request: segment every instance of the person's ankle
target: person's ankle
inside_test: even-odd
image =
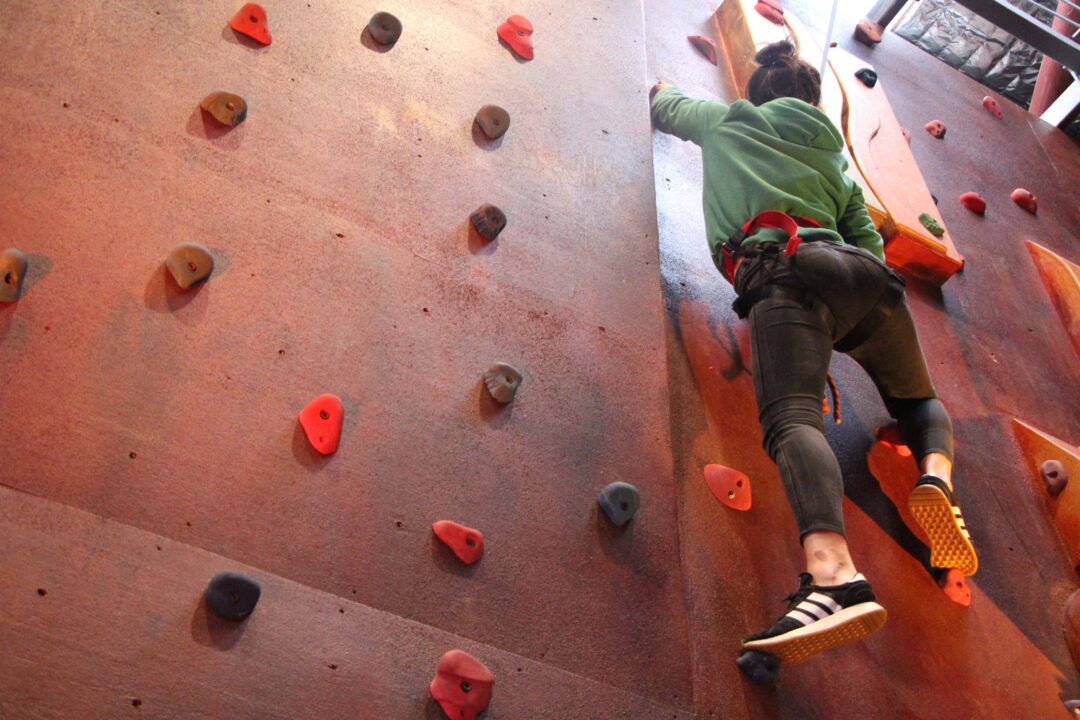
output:
[[[821,587],[826,587],[840,585],[844,584],[852,580],[858,574],[854,567],[845,564],[831,568],[814,569],[809,571],[813,578],[813,585]]]
[[[928,476],[933,477],[939,480],[945,484],[948,488],[951,494],[954,490],[954,487],[950,477],[943,477],[939,474],[931,472],[924,472],[923,475],[924,477]]]

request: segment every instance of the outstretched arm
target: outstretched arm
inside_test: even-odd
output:
[[[837,220],[837,230],[848,244],[867,250],[884,262],[884,242],[881,236],[877,231],[866,209],[864,197],[861,188],[855,183],[851,197],[841,216]]]
[[[675,87],[660,80],[650,91],[652,122],[658,130],[700,145],[707,130],[711,125],[721,120],[728,111],[728,106],[718,102],[692,99],[684,95]]]

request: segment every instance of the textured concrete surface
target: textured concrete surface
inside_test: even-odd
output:
[[[1080,176],[1075,145],[1007,105],[1003,124],[977,106],[984,90],[892,36],[874,51],[842,43],[874,61],[902,123],[917,128],[931,114],[951,124],[945,146],[913,133],[913,148],[969,267],[943,289],[913,285],[910,296],[940,391],[957,420],[959,494],[984,559],[968,611],[945,599],[926,566],[927,553],[895,507],[913,470],[871,452],[872,431],[886,419],[868,380],[842,358],[835,362],[846,422],[830,431],[845,469],[855,555],[892,614],[875,639],[784,673],[775,689],[750,687],[734,667],[739,638],[776,617],[798,571],[794,529],[773,468],[759,447],[743,325],[730,314],[731,292],[709,263],[702,232],[697,150],[649,132],[645,92],[659,74],[693,92],[725,98],[724,79],[685,39],[708,31],[709,3],[654,0],[638,3],[404,3],[359,8],[342,2],[267,5],[274,45],[255,49],[226,27],[237,5],[220,1],[180,5],[0,2],[0,122],[0,245],[22,247],[33,263],[24,299],[0,312],[0,561],[0,648],[0,714],[8,718],[147,717],[437,718],[425,689],[440,653],[457,645],[482,658],[498,675],[490,718],[1053,717],[1080,686],[1061,633],[1062,606],[1077,582],[1027,475],[1006,418],[1016,414],[1071,442],[1080,437],[1078,368],[1021,240],[1029,237],[1074,260],[1080,215],[1071,191]],[[266,594],[242,633],[213,631],[197,601],[207,578],[222,568],[257,576]],[[321,392],[338,393],[346,408],[344,437],[337,455],[321,458],[306,445],[295,414]],[[211,246],[219,265],[208,285],[182,296],[161,264],[169,248],[187,240]],[[754,479],[754,510],[735,514],[712,499],[700,473],[708,461],[735,466]],[[485,532],[485,559],[464,569],[429,531],[436,519],[452,519]],[[644,507],[626,529],[614,532],[597,512],[595,493],[615,479],[640,488]],[[226,134],[203,119],[197,103],[215,89],[240,93],[250,103],[248,120]],[[520,64],[495,39],[495,27],[514,12],[534,21],[536,60]],[[501,411],[480,387],[483,370],[501,359],[526,374],[515,401]],[[405,24],[402,40],[386,53],[367,46],[360,32],[374,10],[392,10]],[[471,118],[487,102],[508,108],[514,125],[496,147],[477,141]],[[468,232],[468,213],[488,201],[508,212],[508,228],[489,246]],[[1040,216],[1029,217],[1006,199],[1017,184],[1041,195]],[[992,203],[985,219],[970,215],[951,195],[977,189]]]

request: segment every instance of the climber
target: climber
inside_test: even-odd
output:
[[[714,262],[736,291],[735,312],[750,321],[752,373],[765,449],[775,462],[796,521],[806,565],[786,612],[770,627],[744,639],[743,648],[771,653],[790,664],[844,643],[864,638],[884,625],[887,614],[849,554],[842,513],[843,484],[840,467],[823,434],[822,401],[832,350],[844,351],[867,371],[923,471],[907,502],[931,541],[931,564],[974,574],[979,561],[952,493],[952,424],[932,385],[903,291],[904,280],[884,264],[883,241],[867,213],[860,188],[847,176],[841,135],[820,108],[820,74],[785,41],[760,49],[747,89],[748,99],[729,104],[692,99],[661,80],[650,91],[652,121],[658,130],[697,144],[703,150],[705,226]]]

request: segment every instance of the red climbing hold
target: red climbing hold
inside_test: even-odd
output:
[[[989,112],[999,119],[1004,118],[1004,113],[995,99],[990,96],[985,96],[982,100],[982,106]]]
[[[455,720],[473,720],[486,709],[491,700],[495,676],[478,660],[462,650],[450,650],[441,657],[437,667],[436,674],[430,685],[430,692],[448,718]]]
[[[878,428],[876,432],[876,440],[886,447],[892,450],[902,457],[912,457],[912,451],[905,443],[896,425],[887,425]]]
[[[706,483],[716,498],[725,505],[736,510],[745,511],[749,510],[752,504],[751,485],[749,478],[744,474],[738,471],[719,464],[707,464],[704,469]]]
[[[1035,215],[1037,211],[1037,198],[1028,190],[1021,188],[1016,188],[1010,195],[1011,200],[1022,208]]]
[[[924,125],[925,130],[934,137],[939,139],[943,139],[946,133],[946,126],[941,120],[931,120]]]
[[[484,550],[484,540],[481,532],[449,520],[441,520],[433,523],[433,531],[439,539],[452,549],[455,554],[466,564],[473,564],[482,558]]]
[[[533,33],[533,26],[527,18],[519,15],[513,15],[497,28],[497,34],[511,49],[516,55],[525,60],[533,60],[534,52],[531,37]]]
[[[946,596],[954,602],[962,606],[966,607],[970,606],[972,597],[964,575],[959,569],[952,568],[940,577],[938,581]]]
[[[271,36],[267,21],[266,10],[257,3],[247,3],[234,16],[230,22],[230,27],[234,30],[249,37],[264,45],[271,45]]]
[[[687,38],[692,45],[713,65],[717,65],[717,54],[715,45],[711,39],[701,36],[694,35]]]
[[[760,15],[776,25],[783,25],[785,22],[783,9],[776,0],[763,0],[755,4],[755,9]]]
[[[310,444],[320,453],[326,455],[332,454],[338,449],[343,424],[344,410],[340,399],[332,394],[323,394],[311,401],[299,414],[299,421]]]
[[[985,199],[977,193],[973,192],[966,192],[961,195],[959,199],[962,205],[973,212],[981,215],[984,214],[987,206]]]

